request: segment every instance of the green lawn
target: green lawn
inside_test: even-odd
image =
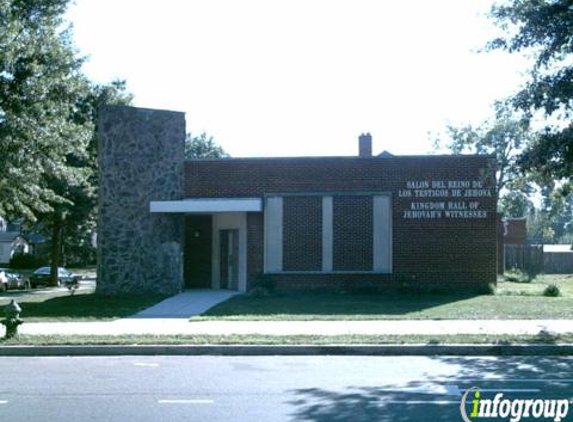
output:
[[[92,291],[84,292],[78,292],[72,296],[67,291],[54,291],[54,292],[30,295],[14,292],[14,294],[6,294],[0,297],[0,307],[7,304],[12,299],[16,300],[22,308],[21,316],[25,322],[72,321],[84,321],[111,320],[130,316],[157,303],[167,296],[155,294],[137,295],[132,294],[128,295],[106,296],[96,294]]]
[[[25,345],[356,345],[360,344],[377,345],[408,344],[505,344],[573,344],[573,335],[475,335],[348,335],[325,336],[299,335],[278,336],[274,335],[255,335],[140,335],[100,336],[54,335],[50,336],[44,335],[23,335],[10,339],[0,339],[0,346]]]
[[[22,311],[21,317],[27,322],[43,322],[56,321],[60,322],[73,321],[88,321],[111,320],[130,316],[159,302],[168,296],[156,294],[105,296],[95,294],[94,288],[81,288],[73,296],[67,290],[45,289],[20,291],[16,290],[5,292],[0,297],[0,310],[13,299],[20,304]],[[95,277],[95,266],[85,268],[70,268],[71,272],[90,278]],[[18,270],[23,274],[30,274],[33,270]],[[3,317],[3,312],[0,312],[0,317]]]
[[[225,302],[218,305],[199,317],[194,317],[192,321],[201,320],[388,320],[411,319],[573,319],[573,275],[561,276],[546,276],[538,277],[530,283],[521,283],[499,282],[496,295],[468,295],[452,293],[427,293],[393,292],[370,294],[364,294],[321,292],[300,292],[274,295],[266,297],[236,296]],[[555,298],[542,296],[542,292],[548,283],[558,284],[563,296]]]

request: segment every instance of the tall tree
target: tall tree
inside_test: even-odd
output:
[[[517,108],[523,110],[529,119],[537,112],[542,112],[549,122],[536,141],[530,144],[520,159],[520,164],[524,169],[535,168],[544,176],[569,181],[562,192],[570,193],[573,176],[573,68],[572,64],[573,48],[573,4],[571,0],[510,0],[507,4],[493,6],[490,16],[506,34],[490,42],[489,49],[500,49],[512,52],[529,52],[535,59],[534,64],[530,71],[530,80],[526,85],[513,99],[513,105]]]
[[[185,156],[187,159],[208,158],[218,158],[229,157],[229,154],[224,151],[223,148],[216,144],[212,136],[209,136],[204,132],[198,136],[194,136],[190,133],[186,134],[185,145]]]
[[[447,126],[446,131],[447,140],[438,139],[435,143],[436,148],[446,147],[454,154],[468,153],[473,154],[487,154],[496,156],[496,185],[500,208],[510,216],[522,217],[531,205],[528,195],[532,192],[531,178],[522,172],[518,164],[518,160],[525,146],[534,141],[534,137],[524,122],[517,119],[506,109],[502,105],[498,105],[498,114],[496,119],[489,120],[478,126],[468,125],[459,127]]]
[[[69,0],[0,0],[0,105],[0,215],[10,218],[23,216],[30,222],[35,222],[50,237],[52,274],[55,280],[63,245],[67,240],[86,232],[93,226],[97,195],[96,152],[94,130],[98,107],[103,102],[122,103],[130,101],[123,82],[116,82],[109,85],[93,86],[81,73],[82,60],[73,47],[70,29],[62,30],[63,18]]]
[[[78,100],[85,88],[86,82],[80,71],[81,62],[73,48],[69,29],[61,32],[62,18],[69,0],[0,0],[0,95],[0,188],[0,215],[10,218],[25,216],[28,220],[35,220],[38,214],[53,209],[53,204],[66,202],[64,198],[57,194],[46,181],[50,177],[72,181],[83,176],[65,164],[68,156],[81,155],[89,141],[91,132],[89,128],[76,122],[73,118]]]
[[[50,237],[52,278],[53,285],[57,283],[57,269],[66,258],[75,258],[74,263],[81,263],[82,255],[90,254],[93,249],[90,238],[95,229],[96,222],[98,181],[97,172],[97,142],[95,133],[98,111],[103,104],[121,104],[126,105],[131,103],[132,97],[126,90],[125,81],[115,81],[107,85],[86,85],[84,93],[79,99],[76,105],[75,112],[71,117],[75,124],[90,129],[90,137],[81,149],[64,157],[64,165],[77,177],[73,179],[58,177],[59,175],[47,174],[47,186],[63,200],[51,204],[51,210],[39,215],[39,227]]]

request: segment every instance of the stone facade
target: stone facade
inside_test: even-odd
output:
[[[119,106],[108,106],[101,109],[98,124],[99,170],[98,278],[97,291],[105,294],[154,292],[175,293],[183,289],[183,219],[182,215],[150,214],[150,200],[180,200],[183,195],[183,177],[185,118],[183,113]]]

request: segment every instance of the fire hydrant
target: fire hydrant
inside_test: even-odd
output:
[[[6,327],[6,333],[5,338],[8,339],[12,338],[18,334],[18,326],[24,322],[20,317],[21,309],[19,305],[13,300],[5,308],[5,319],[0,322],[2,324]]]

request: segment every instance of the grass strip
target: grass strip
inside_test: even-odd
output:
[[[389,335],[385,336],[373,335],[348,335],[326,336],[300,335],[285,336],[263,335],[158,335],[82,336],[60,335],[21,335],[10,340],[0,339],[0,346],[25,345],[168,345],[356,345],[360,344],[367,345],[444,344],[490,344],[499,345],[522,344],[568,344],[573,343],[573,334],[561,335],[539,334],[541,335]]]

